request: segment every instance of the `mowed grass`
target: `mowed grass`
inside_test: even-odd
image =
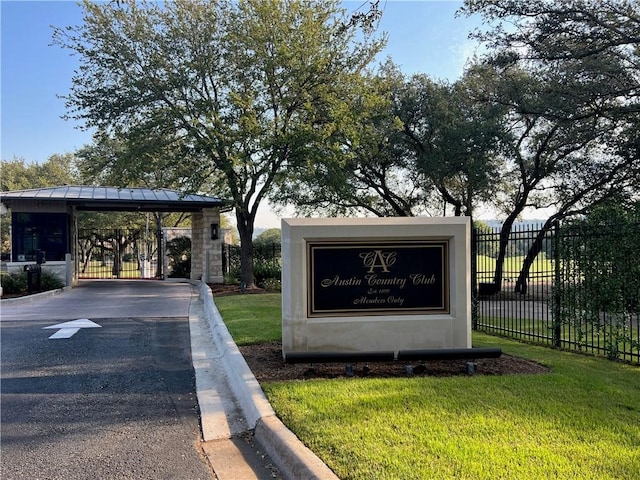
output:
[[[496,259],[485,255],[479,255],[476,257],[479,281],[488,282],[493,281],[494,273],[496,269]],[[529,278],[538,278],[540,275],[545,276],[552,275],[554,271],[554,263],[552,259],[547,258],[545,254],[541,253],[532,264],[529,271]],[[525,256],[511,256],[505,258],[503,268],[503,274],[505,278],[516,279],[522,268]]]
[[[287,426],[343,479],[640,479],[640,368],[628,365],[519,343],[474,333],[474,346],[501,346],[504,352],[544,364],[550,368],[550,373],[539,375],[475,376],[378,379],[349,378],[266,383],[262,386],[275,410]],[[225,321],[241,311],[228,326],[234,338],[250,342],[273,340],[274,327],[280,323],[280,295],[247,295],[215,299]]]
[[[231,296],[215,297],[215,303],[223,318],[225,323],[235,342],[238,346],[281,340],[281,294],[248,294]]]
[[[91,261],[85,271],[79,271],[79,278],[109,278],[113,276],[113,265],[104,265],[103,262],[95,261]],[[137,262],[123,262],[120,272],[120,278],[140,278],[141,276]]]

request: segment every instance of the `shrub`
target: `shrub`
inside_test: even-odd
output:
[[[17,294],[22,293],[27,291],[27,276],[26,272],[21,272],[19,273],[2,274],[1,281],[4,294]]]
[[[271,291],[281,291],[281,283],[280,279],[270,278],[266,278],[263,282],[261,286],[265,289]]]
[[[281,277],[281,268],[280,264],[274,261],[264,260],[254,260],[254,271],[255,281],[258,286],[260,286],[268,279],[274,279],[279,281]]]
[[[191,239],[187,237],[182,236],[173,239],[167,242],[166,246],[171,272],[168,276],[174,278],[189,278],[191,273]]]
[[[27,272],[20,272],[16,273],[2,274],[2,285],[4,294],[22,294],[28,292],[27,276]],[[41,270],[41,286],[40,291],[48,291],[63,288],[64,284],[56,275],[46,270]]]
[[[46,291],[58,289],[62,288],[65,286],[63,281],[56,275],[49,271],[43,270],[41,273],[41,291]]]
[[[240,283],[239,277],[236,275],[231,274],[227,274],[225,275],[224,276],[224,284],[235,285],[239,285]],[[235,272],[238,273],[239,276],[239,272]]]

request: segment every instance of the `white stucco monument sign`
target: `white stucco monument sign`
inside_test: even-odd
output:
[[[283,356],[317,352],[395,352],[434,349],[471,349],[470,222],[469,217],[451,217],[439,218],[412,217],[408,218],[360,218],[282,219],[282,334]]]

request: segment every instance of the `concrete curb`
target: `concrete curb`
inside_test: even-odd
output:
[[[249,428],[255,430],[254,438],[258,445],[266,452],[285,478],[289,479],[330,480],[339,480],[337,476],[279,420],[261,388],[228,331],[214,302],[212,292],[206,283],[193,281],[192,284],[198,288],[204,308],[204,314],[207,320],[213,340],[219,351],[220,358],[224,366],[229,386],[241,409]]]
[[[67,286],[59,289],[51,290],[34,294],[21,297],[2,299],[0,301],[0,305],[12,305],[27,304],[37,300],[54,296],[59,294],[63,292],[71,290],[71,287]]]
[[[339,480],[332,470],[297,438],[276,416],[261,418],[256,426],[254,436],[255,440],[269,456],[286,479],[322,480]]]

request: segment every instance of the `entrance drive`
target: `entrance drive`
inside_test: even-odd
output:
[[[197,292],[187,283],[118,280],[114,281],[81,281],[78,287],[60,294],[21,305],[3,305],[0,323],[2,376],[1,381],[2,462],[0,476],[4,479],[119,479],[130,478],[154,480],[164,478],[209,480],[215,478],[201,450],[197,399],[190,350],[188,308]]]

